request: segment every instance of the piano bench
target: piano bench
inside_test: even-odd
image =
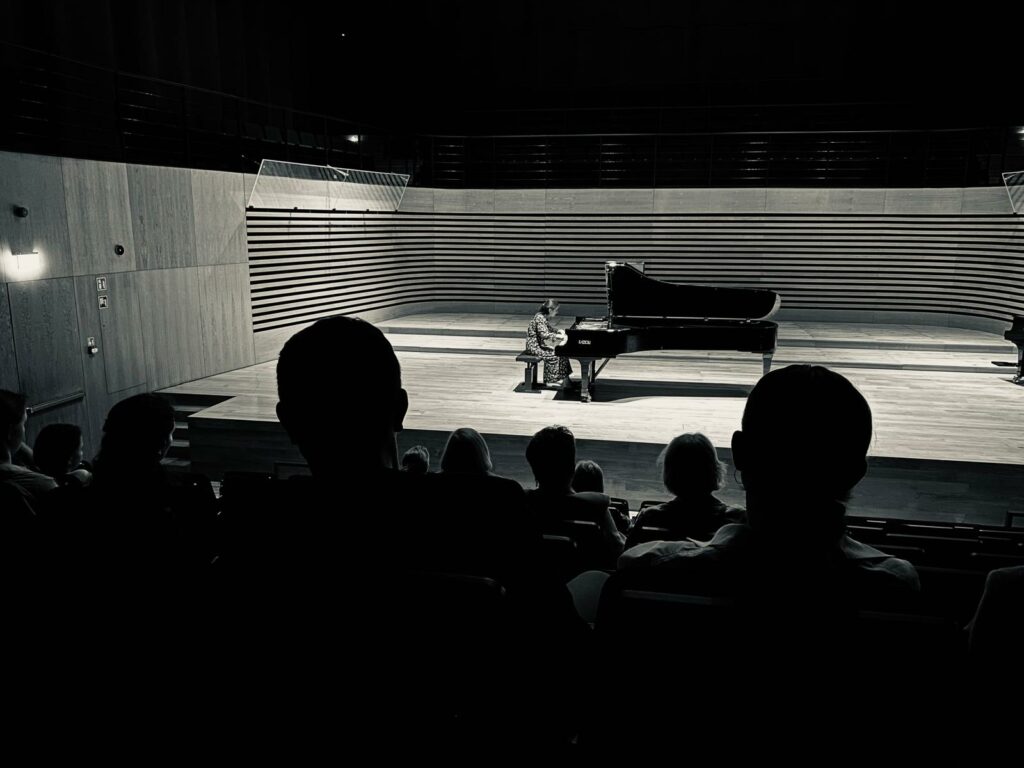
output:
[[[524,389],[529,390],[536,389],[537,385],[537,370],[538,364],[543,362],[543,358],[532,354],[525,350],[516,357],[517,362],[521,362],[525,363],[524,380],[523,385]]]

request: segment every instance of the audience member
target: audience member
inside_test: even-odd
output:
[[[38,503],[43,495],[57,487],[57,483],[52,477],[32,470],[15,462],[15,454],[22,450],[25,439],[25,427],[27,419],[26,401],[24,395],[6,390],[0,390],[0,482],[5,482],[17,486],[25,492],[33,505]]]
[[[968,627],[969,635],[969,648],[971,663],[984,679],[1012,677],[1014,682],[1019,684],[1024,679],[1017,658],[1024,646],[1024,565],[993,570],[987,576],[985,587],[974,617]]]
[[[689,538],[701,541],[710,540],[722,525],[740,521],[742,512],[725,504],[714,496],[714,492],[722,487],[725,473],[724,465],[719,461],[714,444],[701,433],[687,433],[676,437],[665,447],[658,459],[665,488],[675,496],[671,501],[642,509],[636,518],[627,538],[626,549],[653,537],[643,529],[650,527],[667,529],[653,538],[676,541]]]
[[[626,538],[617,528],[608,496],[603,493],[573,491],[572,484],[575,471],[575,437],[567,427],[555,425],[547,427],[537,432],[531,439],[526,450],[526,457],[536,480],[537,488],[527,491],[527,506],[545,534],[566,534],[568,521],[582,521],[596,524],[601,541],[598,551],[582,553],[586,567],[600,568],[613,566],[616,558],[622,550]]]
[[[39,471],[50,476],[60,485],[87,485],[92,479],[91,471],[83,466],[84,443],[81,430],[77,425],[59,423],[45,426],[37,435],[34,446],[34,458]]]
[[[490,639],[496,646],[467,648],[460,637],[449,637],[438,616],[452,616],[447,593],[424,600],[417,586],[426,578],[421,571],[457,572],[471,560],[479,564],[505,559],[499,549],[518,551],[513,542],[524,539],[523,552],[529,556],[530,526],[516,525],[512,515],[523,490],[515,482],[483,472],[465,473],[447,471],[418,478],[398,471],[396,439],[408,407],[399,364],[390,343],[376,327],[355,318],[338,317],[320,321],[289,339],[278,360],[279,418],[312,469],[304,493],[291,492],[287,511],[288,527],[300,526],[273,541],[294,540],[303,557],[328,568],[327,578],[302,579],[298,612],[292,586],[284,594],[289,621],[280,624],[281,632],[300,641],[297,648],[304,667],[316,659],[335,666],[337,649],[345,646],[347,658],[359,659],[357,670],[343,669],[346,694],[360,701],[360,737],[395,727],[438,741],[485,739],[489,728],[497,726],[507,737],[508,717],[518,712],[516,723],[547,717],[548,704],[526,714],[508,686],[530,684],[516,680],[516,673],[538,668],[534,661],[524,664],[518,656],[540,646],[543,636],[550,652],[559,653],[559,636],[567,632],[558,625],[556,604],[572,612],[568,593],[546,602],[543,590],[520,589],[519,622]],[[344,349],[360,370],[374,371],[373,387],[367,387],[359,376],[342,376],[322,362],[327,350]],[[478,689],[483,682],[486,704],[465,692]],[[340,626],[332,606],[341,606],[345,621]],[[488,507],[488,500],[504,496],[499,508]],[[293,572],[282,581],[296,586]],[[460,522],[468,529],[454,532]],[[474,621],[471,611],[462,621]],[[490,462],[476,462],[478,470]]]
[[[604,476],[603,471],[599,464],[590,460],[580,460],[576,465],[571,484],[572,490],[577,493],[586,492],[604,493]]]
[[[423,475],[429,472],[430,466],[430,458],[428,449],[424,446],[420,445],[415,445],[406,450],[401,459],[401,470],[414,475]]]
[[[795,365],[767,373],[752,390],[743,413],[742,429],[732,435],[733,458],[746,492],[746,522],[723,526],[706,546],[688,542],[649,542],[625,551],[619,566],[627,571],[648,570],[670,575],[679,589],[699,594],[711,593],[748,599],[828,607],[841,605],[906,607],[915,604],[920,582],[912,565],[851,539],[845,532],[845,500],[866,472],[866,456],[872,433],[871,410],[863,396],[845,377],[820,366]]]
[[[166,398],[145,392],[119,401],[108,412],[91,482],[86,488],[67,486],[51,498],[51,518],[55,532],[62,536],[65,562],[97,576],[116,576],[126,589],[142,587],[150,581],[165,583],[181,577],[183,569],[193,571],[207,567],[212,556],[211,530],[216,512],[216,501],[209,481],[198,475],[169,473],[162,463],[172,443],[175,426],[174,410]]]
[[[441,465],[442,472],[450,473],[454,472],[483,474],[489,472],[494,468],[488,447],[484,439],[475,429],[465,427],[454,430],[449,436],[442,456]]]

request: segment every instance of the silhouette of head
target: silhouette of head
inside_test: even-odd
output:
[[[742,430],[734,433],[732,443],[734,464],[741,471],[752,525],[754,521],[754,508],[760,501],[773,500],[775,507],[795,506],[803,498],[810,502],[843,501],[866,472],[866,456],[872,433],[871,409],[859,391],[843,376],[821,366],[794,365],[771,372],[763,377],[749,395],[742,420]]]
[[[575,469],[572,481],[572,489],[576,492],[583,492],[588,491],[593,492],[604,493],[604,476],[600,465],[593,461],[589,460],[582,460],[577,463]]]
[[[6,390],[0,390],[0,450],[1,455],[5,452],[12,453],[18,449],[24,439],[25,433],[26,409],[26,400],[25,395]]]
[[[171,444],[175,424],[173,408],[168,401],[156,394],[144,393],[121,400],[110,409],[103,427],[103,436],[96,463],[98,472],[119,472],[125,470],[138,470],[156,467],[165,456]]]
[[[63,476],[82,462],[82,432],[78,425],[59,423],[45,426],[37,436],[33,448],[34,461],[41,472],[55,478]]]
[[[430,458],[428,449],[424,446],[420,445],[415,445],[406,450],[401,459],[401,469],[412,474],[425,474],[429,471],[430,463]]]
[[[662,479],[667,490],[677,497],[689,497],[709,494],[720,488],[724,480],[725,470],[723,464],[719,461],[715,447],[707,437],[700,433],[686,433],[673,438],[659,455],[658,462],[662,470]]]
[[[526,450],[526,457],[539,487],[547,487],[570,486],[575,468],[575,440],[572,432],[567,427],[555,425],[547,427],[537,432],[531,439]]]
[[[441,467],[444,472],[485,473],[493,470],[493,465],[487,444],[484,439],[474,428],[460,428],[453,431],[449,436],[442,458]]]
[[[277,365],[278,401],[277,414],[289,435],[308,461],[314,474],[324,463],[342,458],[366,465],[394,467],[398,465],[395,434],[400,431],[408,406],[407,393],[402,389],[400,367],[391,345],[380,330],[364,320],[350,317],[336,317],[321,320],[291,337],[282,350]]]

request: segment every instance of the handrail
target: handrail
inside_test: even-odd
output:
[[[84,399],[85,395],[85,391],[78,391],[73,393],[34,405],[30,406],[25,410],[31,415],[36,415],[53,409],[66,404]]]

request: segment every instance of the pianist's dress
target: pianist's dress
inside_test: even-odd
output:
[[[557,383],[569,376],[571,372],[571,367],[568,358],[556,356],[553,351],[557,342],[557,333],[549,326],[547,317],[539,311],[529,323],[526,344],[528,353],[544,358],[544,380],[545,384]]]

